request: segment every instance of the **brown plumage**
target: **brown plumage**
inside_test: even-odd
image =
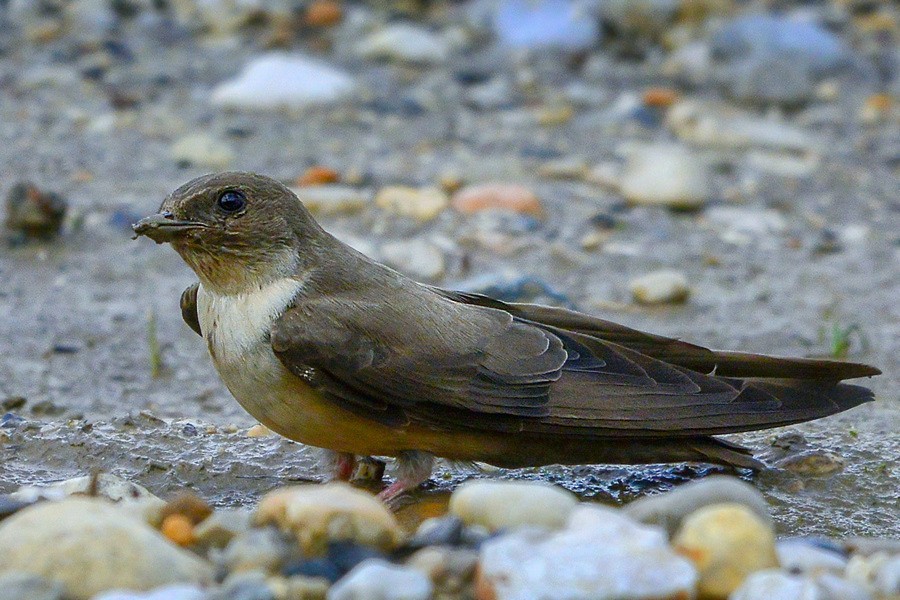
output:
[[[872,399],[871,390],[840,381],[879,374],[876,368],[854,363],[714,351],[681,341],[645,333],[578,312],[545,306],[505,303],[487,297],[421,285],[349,248],[322,230],[288,188],[259,175],[228,173],[198,179],[177,190],[163,205],[164,216],[149,217],[136,226],[136,233],[171,242],[202,279],[182,296],[182,314],[189,325],[206,339],[220,374],[244,406],[258,418],[289,437],[350,455],[383,454],[406,457],[419,453],[512,466],[558,463],[632,463],[700,461],[754,468],[761,466],[746,450],[710,436],[791,424],[834,414]],[[243,343],[254,335],[241,333],[240,342],[223,342],[222,332],[203,331],[204,314],[212,330],[230,314],[250,322],[257,311],[246,299],[270,289],[287,290],[285,301],[272,307],[261,333],[264,350]],[[253,382],[268,381],[262,356],[274,356],[287,372],[274,384],[261,383],[257,398],[250,398]],[[216,201],[227,191],[238,191],[246,202],[238,215],[217,210]],[[394,493],[419,482],[426,468],[402,478]],[[239,352],[239,360],[226,361],[221,355]]]

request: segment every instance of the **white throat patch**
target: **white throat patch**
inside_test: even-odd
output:
[[[257,350],[260,343],[266,339],[272,324],[287,308],[297,293],[302,289],[304,282],[293,278],[283,278],[247,293],[232,295],[218,294],[205,289],[201,284],[198,290],[197,299],[198,318],[203,336],[214,359],[218,362],[227,362],[240,359],[248,353]]]

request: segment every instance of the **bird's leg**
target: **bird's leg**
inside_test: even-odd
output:
[[[355,454],[343,452],[336,452],[329,450],[323,450],[323,463],[326,469],[331,475],[331,480],[345,481],[349,481],[354,474],[357,462]]]
[[[414,489],[429,478],[432,472],[434,464],[434,456],[428,453],[419,451],[404,451],[397,456],[397,473],[395,481],[378,494],[378,498],[388,504],[395,500],[406,492]]]

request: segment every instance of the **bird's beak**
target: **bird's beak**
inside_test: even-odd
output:
[[[148,237],[159,244],[176,240],[186,232],[206,227],[205,223],[176,220],[170,212],[164,212],[144,217],[132,226],[134,234],[133,240],[142,235]]]

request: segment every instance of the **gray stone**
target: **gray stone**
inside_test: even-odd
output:
[[[799,573],[812,575],[822,572],[842,573],[848,561],[846,557],[837,552],[823,548],[807,540],[800,538],[790,538],[792,539],[779,540],[776,545],[776,549],[781,567],[793,573]]]
[[[678,271],[670,270],[659,270],[634,278],[629,284],[629,288],[635,301],[641,304],[650,305],[683,303],[690,297],[690,288],[684,274]]]
[[[503,0],[498,3],[493,23],[494,31],[502,45],[516,49],[537,50],[552,48],[568,51],[581,51],[589,49],[600,40],[600,32],[597,19],[585,3],[569,0]]]
[[[327,600],[427,600],[431,597],[433,588],[430,579],[418,570],[391,564],[379,559],[367,559],[354,568],[330,589],[327,596]]]
[[[9,573],[0,576],[0,600],[63,600],[65,591],[62,584],[54,580],[38,576],[25,574]]]
[[[699,208],[710,199],[712,192],[710,186],[710,175],[702,160],[686,147],[678,144],[657,144],[630,149],[620,181],[620,192],[631,203],[639,205],[659,205],[677,209],[687,210]]]
[[[814,96],[815,83],[808,65],[794,58],[770,56],[751,58],[742,63],[732,71],[731,93],[736,99],[754,104],[770,104],[797,105],[805,103]]]
[[[736,478],[724,476],[711,476],[701,480],[689,482],[666,493],[643,497],[624,507],[624,512],[631,517],[645,523],[659,525],[665,528],[671,536],[678,530],[683,519],[698,509],[709,505],[729,502],[743,504],[764,520],[771,523],[770,508],[762,494],[753,486]]]
[[[555,532],[532,529],[524,529],[486,541],[483,546],[476,587],[490,597],[506,600],[546,600],[563,598],[574,600],[638,600],[677,597],[692,598],[698,575],[690,562],[675,553],[667,544],[665,533],[659,528],[642,525],[630,520],[621,511],[583,504],[575,508],[565,529]]]
[[[406,23],[395,23],[369,35],[360,42],[356,49],[361,56],[372,59],[385,59],[418,64],[438,64],[446,62],[450,56],[451,48],[449,42],[440,35],[422,27]]]
[[[292,546],[283,534],[273,527],[250,529],[232,539],[221,553],[216,555],[216,563],[227,572],[232,573],[251,571],[277,572],[292,551]]]
[[[58,502],[44,502],[22,510],[0,524],[0,572],[28,573],[52,578],[64,584],[67,595],[77,600],[90,598],[99,593],[113,589],[149,590],[172,583],[206,583],[212,578],[211,566],[193,554],[174,546],[156,531],[104,500],[72,497]]]
[[[728,596],[729,600],[824,600],[813,582],[805,578],[789,574],[778,570],[772,569],[759,571],[751,574],[745,579],[743,583]]]
[[[357,85],[350,76],[328,65],[301,55],[274,52],[257,57],[249,62],[238,76],[217,86],[211,93],[211,102],[219,107],[254,110],[302,109],[306,107],[333,103],[351,97]]]
[[[480,525],[492,531],[529,525],[553,528],[563,527],[577,503],[575,495],[559,487],[539,482],[511,481],[485,481],[477,480],[464,483],[454,491],[450,499],[449,510],[469,525]]]
[[[155,590],[145,593],[125,591],[117,591],[105,593],[95,597],[93,600],[207,600],[206,592],[202,589],[194,586],[186,585],[173,585],[155,589]]]

